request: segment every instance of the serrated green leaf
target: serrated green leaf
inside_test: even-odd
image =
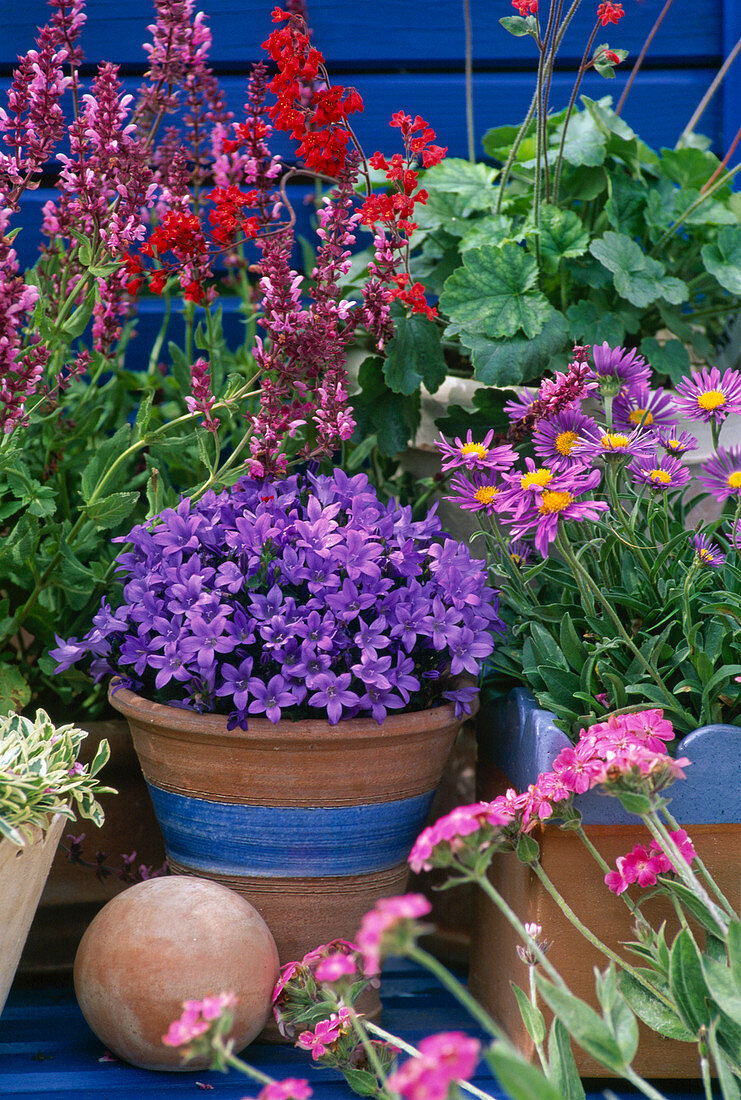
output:
[[[404,311],[394,317],[394,335],[387,345],[383,372],[389,388],[396,393],[410,395],[417,392],[422,382],[430,393],[435,393],[447,376],[447,368],[438,329],[434,322],[419,314],[406,315]]]
[[[562,260],[566,258],[575,258],[584,254],[589,246],[589,236],[577,214],[571,210],[566,210],[547,204],[541,210],[539,227],[540,235],[540,251],[541,261],[546,271],[553,273],[557,271]]]
[[[626,971],[621,971],[619,978],[619,987],[633,1011],[648,1027],[667,1038],[690,1042],[695,1042],[695,1036],[687,1028],[677,1013]]]
[[[139,500],[139,494],[135,492],[117,492],[86,506],[86,513],[99,529],[109,529],[116,526],[131,514]]]
[[[151,416],[154,395],[154,391],[148,390],[144,395],[140,403],[135,422],[135,434],[138,439],[142,439],[146,434],[149,424]]]
[[[642,340],[640,347],[641,352],[646,358],[654,371],[669,376],[674,385],[690,372],[689,354],[684,344],[677,340],[667,340],[661,343],[655,337],[647,337]]]
[[[622,346],[626,331],[622,314],[600,309],[596,302],[584,299],[569,306],[566,313],[569,323],[569,334],[577,342],[592,345],[607,342],[611,347]]]
[[[551,308],[546,298],[537,288],[537,268],[535,258],[516,245],[505,244],[501,247],[487,246],[465,252],[463,265],[448,278],[439,302],[440,308],[449,319],[454,331],[484,335],[494,339],[513,336],[521,331],[530,339],[540,332],[551,314]]]
[[[720,165],[720,161],[713,153],[695,148],[684,147],[676,149],[661,148],[660,168],[664,175],[679,187],[682,191],[693,190],[700,191]]]
[[[660,298],[676,305],[690,297],[687,285],[681,280],[666,275],[664,266],[658,261],[644,254],[639,245],[625,234],[609,231],[590,244],[590,252],[602,265],[613,273],[615,288],[620,295],[639,308],[644,308]]]
[[[577,167],[586,166],[594,167],[603,164],[606,156],[607,136],[587,111],[579,111],[573,115],[569,121],[563,153],[564,160]],[[564,125],[557,127],[551,144],[557,148],[560,143]]]
[[[544,1018],[541,1012],[531,1001],[527,994],[514,982],[510,980],[510,985],[515,995],[523,1022],[527,1031],[534,1043],[542,1045],[546,1036],[546,1030]]]
[[[569,991],[556,986],[544,978],[541,974],[537,974],[536,979],[539,991],[548,1005],[564,1024],[578,1044],[598,1062],[617,1073],[621,1073],[625,1063],[618,1043],[605,1021],[587,1004]]]
[[[492,209],[495,201],[495,194],[492,188],[498,174],[497,170],[478,162],[474,163],[458,158],[447,158],[425,172],[423,178],[423,187],[429,194],[452,193],[462,200],[461,215],[465,218],[478,211],[487,211]]]
[[[542,330],[531,339],[519,337],[495,341],[481,335],[462,333],[460,339],[462,345],[470,350],[476,380],[488,385],[501,387],[520,384],[536,377],[541,377],[545,370],[552,365],[554,357],[566,348],[567,328],[564,316],[550,307],[550,315]]]
[[[534,18],[530,16],[526,18],[518,16],[506,16],[499,19],[501,26],[511,34],[517,37],[528,35],[537,36],[537,25]]]
[[[718,233],[716,240],[703,246],[701,253],[703,261],[707,269],[717,280],[723,288],[735,295],[741,295],[741,227],[735,226],[724,226]]]

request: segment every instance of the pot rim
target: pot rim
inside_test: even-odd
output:
[[[128,719],[143,727],[180,734],[202,735],[224,739],[282,740],[291,742],[344,741],[349,738],[366,739],[406,736],[443,729],[453,724],[462,725],[467,718],[475,715],[479,706],[478,694],[471,702],[471,714],[456,718],[454,704],[449,702],[423,710],[396,712],[388,715],[380,725],[370,716],[342,719],[333,726],[325,719],[303,718],[295,721],[287,718],[276,723],[260,717],[250,718],[248,730],[237,727],[231,730],[227,729],[228,715],[215,713],[201,714],[195,711],[154,702],[122,686],[118,686],[115,676],[109,685],[108,698],[112,706]]]

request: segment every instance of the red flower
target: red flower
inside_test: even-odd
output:
[[[618,23],[625,13],[621,3],[612,4],[611,0],[605,0],[607,1],[599,4],[597,11],[597,17],[603,27],[610,23]]]
[[[530,14],[536,14],[538,7],[538,0],[512,0],[512,5],[524,19]]]
[[[618,54],[613,51],[609,49],[605,49],[603,55],[604,59],[609,62],[615,65],[620,64],[620,58]]]

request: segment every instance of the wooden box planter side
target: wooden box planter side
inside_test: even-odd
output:
[[[685,778],[672,787],[672,812],[688,833],[734,907],[741,905],[741,727],[719,725],[696,730],[681,741],[678,752],[693,761]],[[551,765],[568,740],[553,723],[553,714],[540,709],[526,690],[516,689],[495,708],[481,711],[479,749],[478,796],[489,800],[511,785],[522,791]],[[606,961],[570,924],[530,870],[510,852],[496,856],[491,871],[492,882],[523,920],[541,924],[544,936],[550,943],[549,956],[574,993],[596,1007],[593,967],[605,968]],[[541,847],[541,865],[585,925],[622,956],[630,958],[621,944],[635,938],[625,903],[606,888],[602,872],[575,834],[545,825],[534,834]],[[534,1049],[525,1029],[509,982],[527,986],[527,971],[515,952],[519,939],[485,896],[476,897],[471,954],[470,986],[474,993],[525,1053],[534,1058]],[[612,867],[618,857],[649,838],[640,822],[623,811],[617,799],[592,792],[576,800],[591,840]],[[634,1068],[648,1077],[684,1078],[700,1076],[695,1044],[667,1040],[640,1024],[641,1039]],[[666,920],[668,939],[677,931],[675,915],[667,899],[655,898],[644,907],[652,924]],[[611,1076],[582,1052],[575,1050],[580,1071],[585,1076]]]

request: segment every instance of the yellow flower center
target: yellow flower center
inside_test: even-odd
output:
[[[710,390],[699,395],[697,399],[698,404],[703,410],[710,411],[720,407],[726,404],[726,397],[724,393],[718,390]]]
[[[681,449],[681,444],[679,440],[671,439],[666,439],[664,445],[667,449],[672,451]]]
[[[565,456],[569,456],[573,448],[578,441],[578,434],[571,431],[564,431],[557,436],[555,440],[555,445],[560,454]]]
[[[658,468],[651,470],[650,477],[654,483],[667,484],[671,483],[671,475],[668,471]]]
[[[550,469],[543,467],[522,476],[520,480],[521,487],[524,489],[534,486],[545,487],[551,481],[553,476]]]
[[[463,457],[467,457],[473,455],[483,460],[487,454],[487,449],[482,444],[476,443],[466,443],[460,447],[460,452]]]
[[[602,447],[606,450],[613,450],[627,446],[629,441],[628,436],[618,433],[607,433],[601,437]]]
[[[713,557],[712,551],[704,547],[702,547],[697,550],[697,555],[701,561],[712,561]]]
[[[567,491],[557,491],[545,490],[542,495],[538,511],[544,515],[563,511],[574,499],[572,494]]]
[[[741,471],[734,471],[729,475],[727,479],[727,483],[730,488],[736,489],[741,488]]]
[[[511,553],[510,556],[511,560],[516,566],[520,566],[523,560],[521,555],[517,553]]]
[[[653,424],[654,420],[653,414],[645,409],[634,409],[629,414],[629,419],[631,423],[637,426],[642,423],[645,427]]]
[[[474,495],[475,500],[479,503],[485,505],[489,504],[500,491],[497,487],[488,485],[479,487],[475,492]]]

